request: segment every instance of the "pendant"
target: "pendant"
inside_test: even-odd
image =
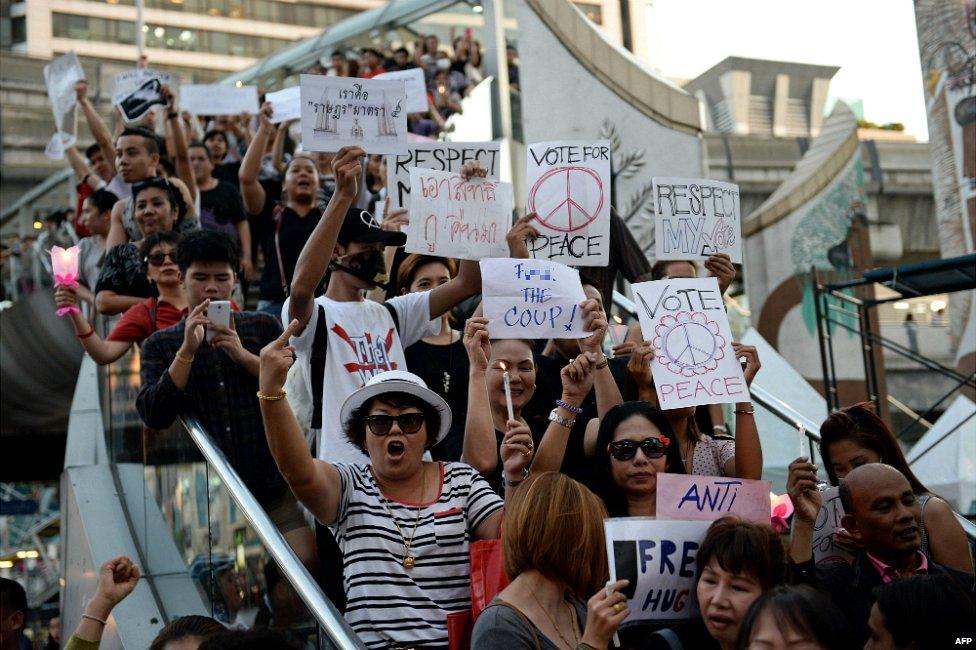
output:
[[[450,380],[451,378],[449,372],[443,372],[443,388],[445,394],[449,392],[450,386]]]
[[[414,565],[414,558],[408,554],[403,557],[402,563],[403,567],[408,570],[412,569]]]

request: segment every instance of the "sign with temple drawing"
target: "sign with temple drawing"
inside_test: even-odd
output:
[[[405,86],[403,80],[377,80],[302,74],[300,78],[302,146],[307,151],[337,152],[342,146],[360,146],[369,154],[395,154],[404,151],[407,142],[406,101]]]

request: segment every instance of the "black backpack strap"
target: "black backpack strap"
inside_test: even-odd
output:
[[[393,321],[396,330],[398,335],[400,327],[399,324],[398,314],[394,306],[388,302],[384,302],[383,305],[389,313]]]
[[[318,305],[318,317],[313,339],[310,358],[311,386],[313,408],[311,422],[311,429],[322,429],[323,407],[322,401],[327,347],[327,325],[324,306]]]

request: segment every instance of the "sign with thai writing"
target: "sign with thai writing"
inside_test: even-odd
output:
[[[850,562],[854,556],[850,553],[836,544],[835,537],[837,530],[843,527],[841,521],[845,513],[839,495],[839,487],[833,486],[821,492],[821,507],[814,524],[812,547],[813,556],[816,563],[827,561],[843,561]]]
[[[624,624],[643,621],[683,620],[697,618],[699,611],[696,595],[696,556],[701,543],[710,525],[709,521],[678,521],[636,517],[604,519],[610,574],[611,581],[626,579],[630,583],[620,592],[626,595],[631,612]]]
[[[544,260],[499,258],[480,260],[481,267],[484,315],[489,319],[488,331],[491,338],[547,339],[552,338],[583,338],[589,335],[583,328],[580,304],[586,300],[578,271],[561,263]]]
[[[171,74],[147,68],[135,68],[120,72],[115,77],[112,98],[113,104],[117,105],[125,98],[130,95],[146,82],[153,79],[158,80],[160,85],[172,85],[174,80]]]
[[[730,515],[760,524],[769,525],[771,509],[770,500],[771,482],[727,477],[659,473],[657,477],[656,496],[656,513],[659,518],[665,519],[711,521]],[[671,444],[678,444],[676,439]]]
[[[76,102],[75,84],[86,77],[74,50],[53,60],[42,68],[48,95],[51,102],[56,128],[61,132],[75,133],[69,124],[68,115],[74,109]]]
[[[195,85],[180,85],[180,107],[197,115],[238,115],[244,113],[255,113],[259,110],[257,88],[253,86],[238,86],[225,84]]]
[[[609,141],[554,141],[531,144],[527,150],[527,211],[538,215],[532,224],[541,235],[528,243],[530,254],[533,258],[549,259],[577,266],[607,266],[609,261],[610,235],[610,159],[611,147]]]
[[[633,284],[643,338],[653,346],[652,374],[661,409],[667,409],[706,404],[748,401],[749,395],[742,368],[732,349],[732,335],[716,277],[700,278],[678,278]]]
[[[400,71],[387,72],[377,75],[372,79],[383,80],[396,80],[403,81],[405,85],[406,101],[405,107],[408,113],[427,113],[429,108],[425,77],[423,69],[418,67]]]
[[[488,179],[498,180],[499,176],[500,156],[500,142],[465,143],[461,142],[431,142],[419,144],[409,144],[404,153],[389,157],[387,168],[387,189],[392,207],[410,208],[411,187],[410,182],[410,169],[415,167],[446,172],[460,172],[463,165],[477,162],[486,170]]]
[[[272,110],[271,122],[276,124],[285,121],[295,120],[301,118],[301,95],[299,86],[292,86],[276,92],[266,94],[265,101],[271,104]]]
[[[727,253],[735,264],[742,262],[740,198],[738,185],[705,179],[667,178],[652,178],[655,215],[655,254],[657,260],[696,260],[705,259],[717,253]]]
[[[303,74],[300,76],[301,100],[302,148],[307,151],[337,152],[342,146],[359,146],[370,154],[390,154],[402,152],[406,145],[407,131],[405,90],[403,81],[366,79]]]
[[[409,223],[405,229],[407,236],[405,252],[475,260],[508,255],[508,248],[505,237],[512,222],[512,207],[513,197],[511,184],[482,178],[465,179],[459,174],[412,167],[410,176],[413,198],[410,206]]]

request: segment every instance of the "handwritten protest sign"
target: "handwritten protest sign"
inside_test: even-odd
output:
[[[481,260],[481,266],[484,314],[489,320],[488,330],[491,338],[584,338],[590,334],[584,331],[579,305],[586,299],[577,270],[555,262],[544,260],[500,258]]]
[[[242,113],[256,113],[259,109],[257,88],[253,86],[246,86],[238,87],[233,85],[215,84],[207,85],[198,84],[180,86],[180,107],[198,115],[238,115]]]
[[[68,115],[74,109],[76,102],[75,84],[86,77],[74,50],[53,60],[43,68],[43,72],[48,95],[51,102],[55,124],[58,131],[74,133],[69,122]]]
[[[303,150],[312,151],[335,152],[345,145],[361,146],[369,154],[390,154],[402,152],[406,145],[407,130],[404,83],[399,81],[351,78],[301,74],[300,79],[302,139]]]
[[[387,185],[392,207],[410,208],[411,187],[410,182],[410,169],[415,167],[446,172],[459,172],[464,164],[477,162],[486,170],[488,179],[499,179],[500,144],[496,142],[466,143],[456,142],[432,142],[428,143],[409,145],[404,153],[391,157],[387,166]]]
[[[748,401],[749,393],[741,366],[732,349],[732,336],[722,297],[715,277],[670,279],[633,284],[632,289],[639,307],[638,312],[643,338],[651,343],[654,351],[652,373],[661,408],[666,409],[705,404]]]
[[[532,144],[527,148],[527,210],[539,214],[533,223],[540,236],[527,243],[533,258],[550,259],[577,266],[607,266],[609,261],[610,230],[610,143],[606,141],[555,141]]]
[[[697,618],[699,610],[695,595],[696,555],[710,523],[706,521],[676,521],[636,517],[604,519],[611,581],[627,579],[630,584],[620,592],[626,595],[631,612],[624,624],[642,621],[681,620]]]
[[[705,476],[661,473],[657,475],[656,500],[656,513],[659,518],[666,519],[705,521],[712,521],[728,515],[733,515],[745,520],[770,525],[770,497],[771,481]]]
[[[506,255],[508,251],[505,236],[512,222],[512,185],[507,183],[479,178],[464,180],[459,174],[416,168],[409,170],[414,197],[410,205],[409,222],[405,229],[407,236],[405,252],[475,260]]]
[[[734,184],[702,179],[670,178],[652,178],[655,215],[655,252],[657,260],[685,260],[705,259],[716,253],[728,253],[734,263],[741,263],[742,259],[739,187]]]
[[[845,513],[839,495],[839,488],[835,486],[821,492],[822,503],[821,508],[814,523],[814,530],[812,544],[813,555],[816,563],[841,560],[851,562],[853,555],[835,543],[835,534],[838,528],[842,528],[841,519]]]
[[[272,115],[271,122],[276,124],[285,121],[297,119],[301,118],[301,95],[299,86],[292,86],[276,92],[266,94],[265,101],[271,104],[272,110]]]
[[[407,70],[387,72],[372,77],[379,80],[394,80],[403,81],[405,85],[406,100],[405,107],[408,113],[426,113],[429,109],[424,72],[422,68],[412,68]]]

